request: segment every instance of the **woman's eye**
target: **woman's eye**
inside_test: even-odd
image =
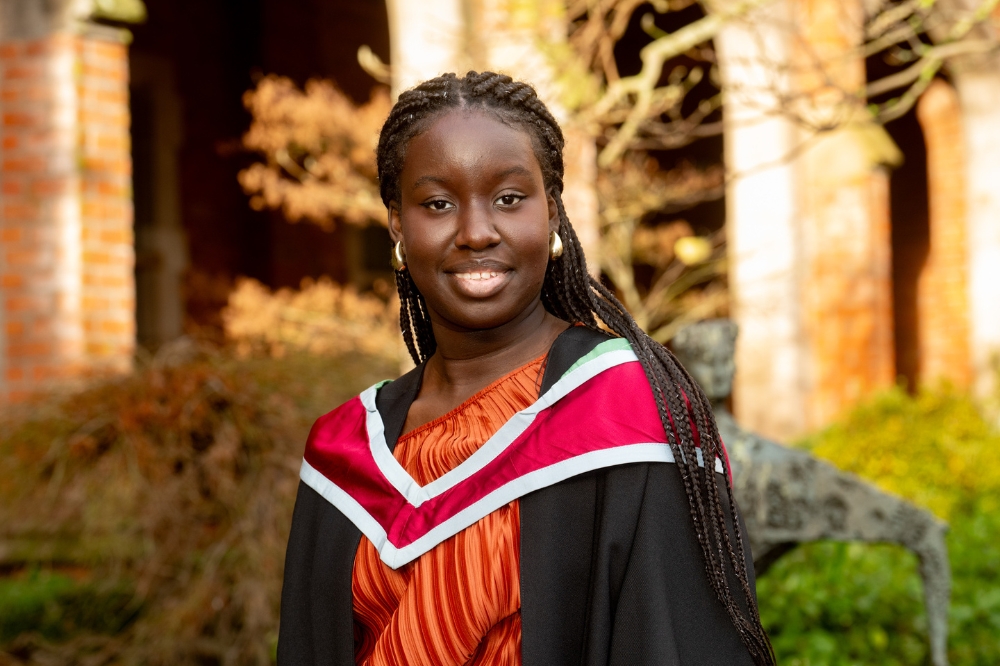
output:
[[[443,200],[434,200],[424,204],[425,207],[431,210],[438,211],[442,211],[450,208],[452,204],[450,202]]]
[[[503,206],[511,206],[523,199],[524,197],[519,195],[510,194],[501,196],[497,199],[497,203]]]

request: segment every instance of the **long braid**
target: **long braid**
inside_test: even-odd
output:
[[[470,72],[461,79],[454,74],[442,75],[401,94],[383,127],[377,154],[381,196],[388,207],[400,203],[399,181],[409,140],[427,128],[431,120],[449,109],[474,108],[495,115],[501,122],[521,127],[529,134],[549,194],[555,199],[564,253],[547,266],[541,297],[545,310],[568,322],[578,322],[596,330],[601,325],[629,341],[644,370],[686,493],[690,514],[705,563],[707,579],[757,665],[774,665],[774,653],[761,625],[746,565],[745,552],[729,476],[724,474],[735,539],[735,548],[726,523],[714,460],[725,457],[708,398],[668,349],[652,340],[636,323],[610,289],[588,274],[585,256],[562,203],[564,138],[558,124],[531,86],[492,72]],[[425,302],[406,269],[395,272],[401,304],[401,326],[408,350],[416,363],[424,362],[437,348]],[[737,577],[742,604],[738,603],[730,584],[729,573]]]
[[[412,281],[407,274],[406,276],[397,276],[396,282],[400,303],[400,324],[405,344],[412,358],[419,358],[420,352],[413,335],[413,329],[411,305]]]

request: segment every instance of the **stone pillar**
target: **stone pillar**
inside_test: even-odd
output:
[[[390,30],[393,90],[396,94],[426,79],[448,72],[463,74],[470,69],[499,71],[531,83],[561,124],[567,141],[564,155],[566,167],[563,198],[570,219],[580,238],[592,273],[599,273],[598,205],[596,191],[596,147],[593,139],[573,124],[562,103],[555,62],[541,47],[567,40],[563,4],[558,0],[431,0],[417,3],[400,0],[388,0]]]
[[[898,159],[898,151],[883,130],[866,121],[854,95],[865,83],[864,61],[844,58],[861,39],[861,2],[832,3],[821,0],[785,0],[772,3],[725,27],[716,38],[725,95],[725,158],[731,181],[727,191],[727,230],[733,315],[740,327],[734,404],[738,418],[754,430],[783,441],[829,422],[861,397],[894,381],[892,337],[888,184],[882,164]]]
[[[127,57],[122,31],[79,24],[58,2],[49,4],[9,1],[0,4],[4,24],[0,33],[0,266],[0,403],[22,400],[35,391],[93,369],[125,370],[131,363],[134,329]]]
[[[803,129],[802,141],[806,147],[800,158],[803,250],[805,265],[802,284],[803,324],[807,341],[809,374],[807,410],[807,425],[810,429],[824,426],[860,399],[877,390],[891,386],[895,378],[892,323],[891,280],[891,248],[887,175],[881,163],[899,160],[898,150],[882,129],[868,122],[855,96],[865,85],[865,65],[863,59],[847,57],[863,39],[863,9],[860,0],[832,3],[825,0],[794,0],[798,63],[816,63],[798,68],[796,86],[803,97],[802,114],[811,125],[836,127],[817,135],[815,127]]]
[[[183,278],[189,263],[188,243],[181,221],[178,160],[182,141],[182,117],[181,100],[176,91],[173,70],[169,59],[134,54],[130,59],[134,186],[136,267],[136,318],[138,343],[152,350],[182,335],[185,309],[183,294]]]
[[[967,276],[969,249],[967,245],[966,148],[960,104],[955,88],[938,78],[930,85],[917,104],[916,111],[925,139],[927,154],[930,241],[928,257],[918,280],[919,372],[920,383],[925,385],[941,379],[947,380],[959,388],[969,388],[971,381],[968,281]],[[994,303],[1000,303],[999,285]]]
[[[783,440],[805,429],[805,349],[798,284],[802,268],[798,219],[797,176],[792,159],[797,142],[796,128],[781,112],[781,96],[787,92],[789,81],[780,74],[789,57],[788,35],[780,26],[789,20],[788,2],[779,0],[739,21],[728,23],[715,39],[725,95],[724,134],[725,164],[730,177],[726,193],[726,224],[732,313],[741,330],[737,340],[734,403],[737,418],[752,430]]]
[[[975,392],[982,397],[993,396],[999,390],[997,376],[1000,371],[1000,156],[1000,62],[993,61],[985,66],[961,70],[953,78],[959,97],[965,134],[968,262],[968,295],[973,384]]]
[[[394,96],[424,80],[445,73],[459,70],[465,26],[463,0],[423,0],[416,2],[405,0],[387,0],[387,5],[390,33],[390,49],[392,69],[392,87]]]

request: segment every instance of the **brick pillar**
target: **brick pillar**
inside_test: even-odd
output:
[[[7,42],[0,47],[0,99],[3,128],[0,149],[2,205],[0,209],[0,287],[3,297],[4,339],[0,354],[5,369],[0,398],[18,400],[48,380],[78,373],[83,364],[84,342],[81,316],[81,221],[79,203],[80,176],[76,160],[77,140],[76,39],[69,35],[57,35],[25,42]]]
[[[749,427],[776,439],[788,439],[828,423],[847,407],[873,390],[890,385],[894,378],[892,334],[888,184],[883,164],[897,158],[898,150],[882,129],[868,122],[855,94],[865,85],[864,61],[847,57],[861,40],[862,8],[858,0],[838,4],[824,0],[785,0],[771,3],[743,19],[727,24],[715,39],[725,88],[725,162],[731,178],[727,191],[727,230],[733,315],[740,327],[734,394],[736,416]]]
[[[26,40],[6,39],[0,46],[0,251],[0,403],[19,400],[38,390],[91,369],[126,369],[131,363],[133,333],[130,162],[128,139],[127,55],[118,30],[60,31]]]
[[[966,153],[961,111],[957,93],[953,87],[941,79],[936,79],[919,100],[916,111],[923,132],[927,150],[930,244],[928,257],[919,278],[917,302],[919,334],[919,378],[923,385],[944,378],[962,389],[971,385],[970,339],[967,267]]]
[[[131,194],[131,153],[129,125],[127,49],[121,39],[115,39],[116,33],[94,33],[80,40],[78,53],[80,72],[78,83],[80,146],[81,205],[83,230],[82,301],[85,350],[89,364],[124,371],[130,366],[135,337],[133,209]]]

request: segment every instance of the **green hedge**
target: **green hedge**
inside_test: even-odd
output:
[[[948,543],[953,580],[948,657],[954,666],[1000,665],[1000,493],[998,489],[1000,436],[987,425],[969,399],[946,387],[911,397],[895,389],[856,409],[841,422],[802,443],[814,453],[937,512],[951,522]],[[801,666],[864,664],[921,665],[928,663],[926,623],[916,557],[898,546],[822,542],[798,547],[775,564],[757,583],[762,617],[782,665]]]

